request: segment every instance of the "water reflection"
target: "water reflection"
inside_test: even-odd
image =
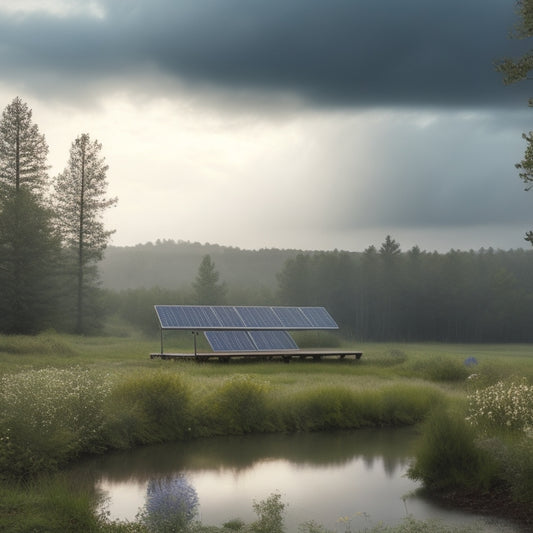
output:
[[[237,473],[251,467],[258,462],[279,459],[284,459],[295,465],[324,467],[329,466],[341,466],[357,457],[362,459],[370,469],[375,460],[385,459],[384,469],[391,477],[398,468],[403,468],[411,456],[410,446],[414,437],[414,430],[408,428],[400,430],[362,430],[355,432],[347,432],[258,435],[223,437],[152,446],[123,452],[109,454],[90,460],[90,471],[97,476],[101,473],[114,481],[129,481],[144,482],[156,476],[184,470],[208,470],[231,469]]]
[[[197,493],[195,489],[183,474],[173,477],[152,479],[148,482],[144,510],[144,519],[150,530],[156,531],[176,529],[181,530],[196,517],[199,502]]]
[[[151,509],[178,501],[181,511],[197,509],[201,521],[207,525],[218,525],[238,517],[246,521],[255,520],[251,503],[265,498],[278,491],[287,505],[287,531],[297,531],[297,525],[309,520],[314,520],[333,530],[344,531],[344,525],[339,522],[339,517],[349,517],[355,530],[369,525],[366,514],[375,522],[396,523],[409,513],[420,519],[441,518],[449,522],[470,522],[478,518],[439,508],[416,494],[418,485],[405,477],[416,435],[415,430],[408,428],[399,430],[363,430],[346,432],[282,435],[257,435],[242,437],[225,437],[156,446],[108,455],[87,462],[73,471],[79,482],[95,487],[109,496],[109,510],[113,518],[133,519],[140,508]],[[493,527],[486,523],[483,531],[514,531],[499,524]]]

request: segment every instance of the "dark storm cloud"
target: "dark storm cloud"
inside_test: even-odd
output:
[[[346,146],[340,149],[339,158],[346,166],[338,174],[344,177],[336,182],[335,198],[328,200],[338,206],[338,227],[353,229],[359,227],[382,225],[393,227],[465,227],[481,224],[497,225],[530,223],[532,197],[524,192],[524,187],[513,165],[523,157],[525,142],[520,143],[520,123],[524,130],[528,125],[527,115],[520,118],[521,112],[500,111],[491,113],[440,113],[434,121],[422,126],[408,120],[407,113],[392,117],[376,132],[371,132],[376,150],[371,164],[361,170],[357,166],[357,147]],[[350,150],[355,155],[350,159],[345,154]],[[360,182],[370,185],[360,188]]]
[[[289,92],[319,105],[400,105],[457,106],[497,105],[512,102],[522,105],[528,96],[526,86],[505,87],[493,65],[494,60],[523,50],[523,43],[509,39],[508,34],[516,20],[513,0],[269,0],[149,0],[127,1],[107,0],[105,18],[61,18],[39,15],[0,18],[0,58],[4,79],[46,80],[60,90],[62,84],[89,83],[93,86],[108,79],[153,76],[160,72],[188,83],[220,88]]]

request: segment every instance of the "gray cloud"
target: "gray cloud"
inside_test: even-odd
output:
[[[94,110],[87,105],[112,95],[99,111],[124,97],[129,103],[162,99],[170,104],[161,108],[174,119],[159,128],[143,116],[143,105],[133,105],[125,132],[147,129],[147,143],[120,149],[120,128],[112,121],[94,135],[110,134],[103,146],[114,152],[113,181],[122,199],[116,214],[125,208],[124,222],[117,235],[132,233],[138,239],[150,223],[134,228],[140,195],[165,204],[171,217],[143,238],[154,240],[161,237],[201,239],[228,243],[228,233],[250,242],[300,246],[299,241],[285,242],[287,231],[310,242],[322,233],[321,247],[328,247],[330,237],[377,231],[381,234],[413,231],[417,238],[430,227],[446,233],[455,247],[465,229],[530,227],[532,193],[526,194],[513,166],[524,154],[520,134],[531,129],[527,82],[506,88],[494,67],[495,59],[523,52],[524,42],[510,40],[507,36],[515,21],[514,1],[489,0],[185,0],[101,0],[106,16],[99,18],[78,10],[62,17],[41,13],[10,15],[0,13],[0,57],[2,88],[18,89],[42,102],[54,99],[55,109],[82,109],[86,118]],[[201,139],[200,155],[189,163],[186,149],[171,154],[159,168],[162,197],[141,186],[149,181],[161,142],[150,143],[160,135],[169,153],[186,138],[176,134],[205,135],[213,125],[204,115],[217,114],[216,129],[228,139],[214,151],[218,133]],[[190,216],[177,220],[175,201],[184,191],[205,202],[229,224],[228,213],[237,213],[230,231],[206,217],[201,238],[199,225],[189,228]],[[243,153],[241,162],[228,164],[226,153],[252,148],[255,123],[272,134],[253,156]],[[180,112],[190,104],[199,125],[186,130]],[[140,167],[145,171],[136,178],[140,189],[131,194],[131,177]],[[232,126],[242,141],[232,138]],[[252,143],[242,143],[247,131]],[[165,122],[164,114],[150,120]]]
[[[513,165],[522,158],[525,144],[520,142],[520,132],[528,126],[526,114],[502,112],[469,114],[440,112],[428,124],[417,124],[408,113],[391,113],[389,120],[383,119],[375,131],[369,128],[373,150],[370,154],[356,144],[350,145],[350,134],[344,144],[328,142],[337,149],[331,158],[340,162],[335,171],[337,178],[326,203],[337,206],[330,220],[331,228],[355,229],[382,225],[399,228],[462,227],[483,224],[527,224],[531,219],[532,196],[524,193],[524,187]],[[371,164],[360,165],[361,160],[371,160]]]
[[[82,17],[57,18],[40,15],[0,18],[0,57],[4,77],[15,79],[21,77],[45,84],[52,90],[62,91],[61,85],[77,84],[81,93],[85,82],[93,90],[100,82],[126,76],[140,78],[161,73],[188,83],[211,87],[293,93],[313,103],[326,106],[386,105],[475,106],[523,104],[528,98],[526,85],[505,88],[493,65],[494,60],[521,50],[523,43],[508,39],[508,32],[516,21],[512,3],[499,0],[449,0],[445,2],[429,2],[425,0],[360,0],[356,1],[338,0],[226,0],[222,2],[195,0],[141,0],[136,2],[107,0],[107,18]]]

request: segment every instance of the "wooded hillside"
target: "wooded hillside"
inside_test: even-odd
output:
[[[102,266],[102,274],[106,287],[114,291],[114,308],[131,322],[148,331],[155,326],[153,304],[194,304],[193,283],[203,257],[208,253],[227,288],[225,298],[229,305],[324,305],[340,325],[343,335],[363,340],[443,341],[448,342],[533,342],[533,251],[520,249],[507,251],[488,249],[473,251],[426,252],[415,247],[404,253],[398,243],[388,236],[379,249],[371,245],[363,252],[306,252],[291,250],[266,250],[252,251],[213,245],[167,241],[126,248],[111,248]]]
[[[157,287],[172,289],[189,287],[194,280],[203,257],[208,253],[214,262],[222,280],[231,286],[237,285],[255,289],[263,286],[273,290],[277,285],[276,275],[282,268],[288,258],[295,256],[299,252],[292,250],[266,249],[253,251],[213,244],[204,244],[181,241],[163,240],[155,243],[140,244],[132,247],[108,247],[104,260],[100,263],[101,276],[104,288],[115,290]]]

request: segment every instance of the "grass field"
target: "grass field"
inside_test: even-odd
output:
[[[243,361],[235,359],[224,365],[215,360],[200,364],[195,362],[150,360],[149,353],[159,350],[159,338],[148,339],[123,327],[114,327],[114,335],[99,337],[79,337],[47,333],[34,337],[0,336],[0,463],[2,475],[0,506],[0,531],[145,531],[143,524],[109,524],[93,514],[96,495],[78,494],[56,479],[62,467],[81,456],[152,443],[216,435],[287,431],[307,431],[425,423],[424,440],[412,474],[430,486],[440,465],[426,447],[435,447],[435,438],[447,452],[446,435],[451,434],[464,444],[447,458],[454,464],[489,464],[483,471],[442,481],[447,489],[457,486],[478,492],[516,477],[513,468],[532,468],[530,437],[521,437],[531,429],[527,417],[532,407],[526,400],[524,414],[516,415],[525,421],[518,432],[488,424],[479,415],[475,429],[465,422],[474,389],[490,391],[498,384],[522,380],[528,398],[533,378],[533,345],[480,345],[351,343],[327,336],[298,339],[299,344],[330,346],[363,351],[362,360],[281,361]],[[179,334],[165,340],[165,350],[193,351],[191,335]],[[531,484],[523,475],[518,486],[511,487],[515,500],[533,501]],[[501,462],[484,462],[487,445],[497,449]],[[51,512],[51,501],[61,498],[64,503]],[[472,356],[478,361],[472,368],[464,364]],[[436,424],[434,410],[441,409]]]

